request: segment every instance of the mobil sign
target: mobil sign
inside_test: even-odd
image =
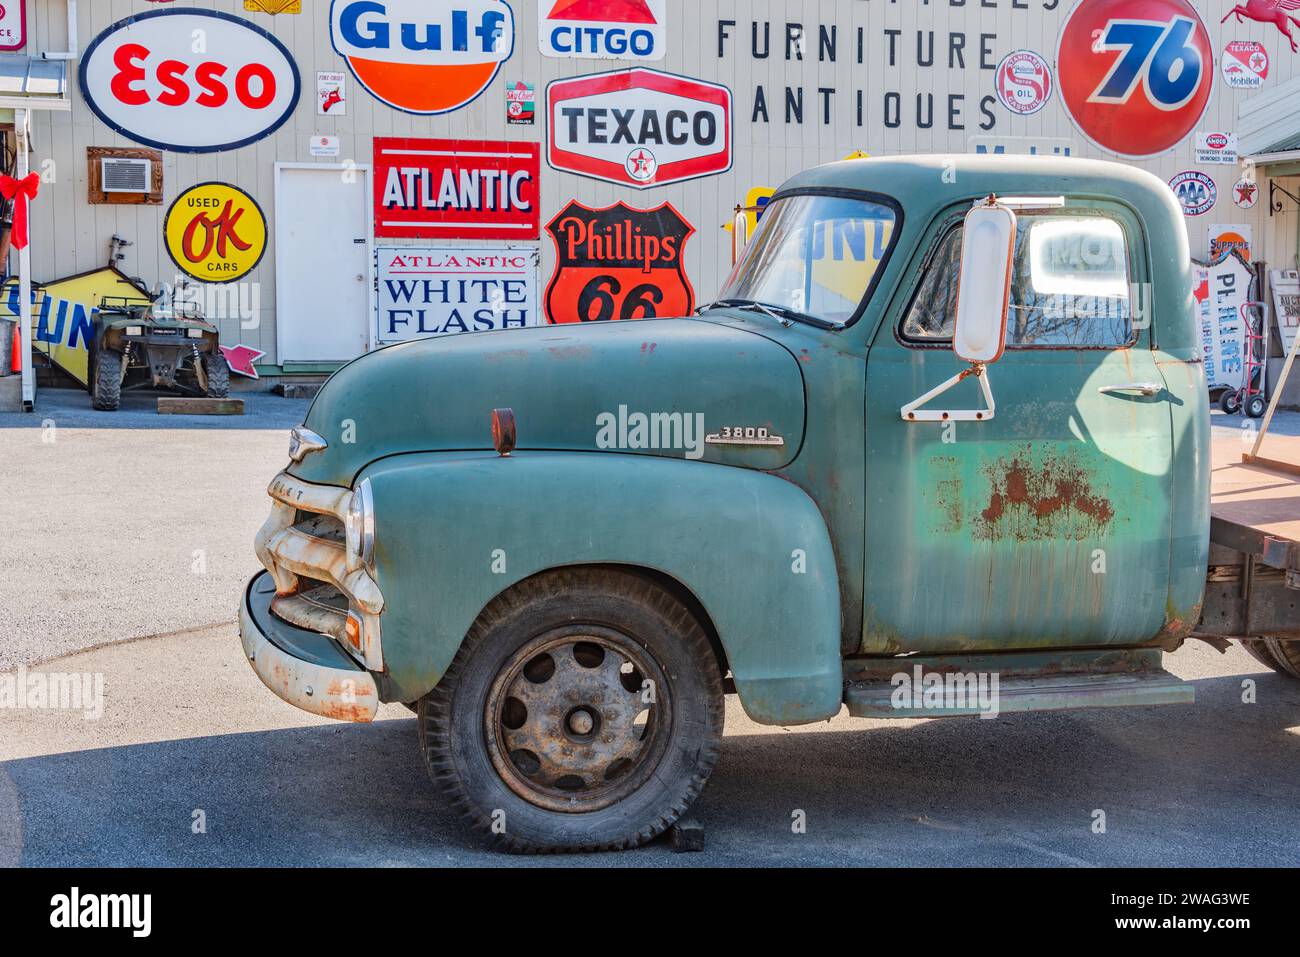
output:
[[[374,141],[375,235],[380,237],[438,239],[538,239],[540,231],[539,176],[539,144],[522,142],[376,137]]]
[[[335,51],[342,57],[361,86],[387,106],[417,114],[437,114],[456,110],[471,102],[485,90],[514,49],[514,19],[511,7],[502,0],[332,0],[330,11],[330,36]]]
[[[94,39],[82,57],[79,72],[81,91],[92,111],[111,128],[134,141],[160,149],[187,152],[209,152],[237,148],[267,136],[287,120],[298,102],[301,84],[297,66],[282,43],[266,31],[244,19],[224,13],[193,9],[169,9],[135,15],[112,24]]]
[[[665,56],[665,34],[666,0],[540,0],[539,31],[539,49],[543,55],[556,58],[659,60]]]
[[[553,168],[637,188],[647,188],[724,172],[732,166],[732,94],[726,86],[640,67],[552,81],[546,90],[548,140],[547,161]]]

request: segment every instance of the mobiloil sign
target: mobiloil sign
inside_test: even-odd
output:
[[[439,114],[459,109],[481,95],[513,51],[515,29],[512,9],[502,0],[333,0],[330,15],[331,40],[335,49],[364,88],[387,106],[417,114]]]

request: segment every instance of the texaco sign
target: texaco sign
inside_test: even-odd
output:
[[[548,136],[547,161],[553,168],[641,189],[724,172],[732,166],[731,92],[726,86],[643,68],[555,80],[547,86]]]

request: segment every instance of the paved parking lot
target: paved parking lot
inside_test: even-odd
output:
[[[255,395],[243,420],[159,418],[145,407],[123,414],[89,413],[83,394],[44,392],[37,417],[0,416],[0,448],[11,516],[1,543],[0,597],[11,631],[0,649],[0,667],[103,674],[106,707],[99,721],[68,711],[0,710],[0,865],[158,865],[533,864],[486,852],[461,827],[427,782],[409,711],[386,705],[373,726],[343,725],[298,712],[264,689],[243,660],[232,619],[241,586],[255,567],[250,541],[267,508],[264,484],[285,461],[286,429],[301,420],[307,403]],[[566,858],[565,863],[666,866],[700,864],[1300,865],[1296,809],[1300,804],[1300,685],[1266,671],[1236,646],[1223,655],[1196,641],[1166,660],[1167,668],[1196,685],[1196,705],[978,719],[871,721],[846,717],[796,730],[755,726],[729,701],[723,759],[693,813],[707,828],[705,853],[675,856],[663,844],[624,854]],[[1216,418],[1219,441],[1234,441],[1240,420]],[[791,832],[795,811],[806,812],[807,833]],[[1300,416],[1288,415],[1277,426],[1296,435]],[[1254,683],[1255,703],[1243,703],[1243,681]],[[1096,811],[1105,812],[1106,833],[1093,832]]]

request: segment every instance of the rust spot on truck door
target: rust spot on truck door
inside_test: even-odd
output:
[[[981,469],[991,482],[987,506],[982,509],[975,524],[975,537],[987,540],[1008,539],[1022,541],[1055,538],[1082,540],[1099,535],[1110,525],[1115,515],[1111,500],[1096,490],[1092,475],[1073,457],[1048,457],[1036,463],[1020,455],[991,463]]]

